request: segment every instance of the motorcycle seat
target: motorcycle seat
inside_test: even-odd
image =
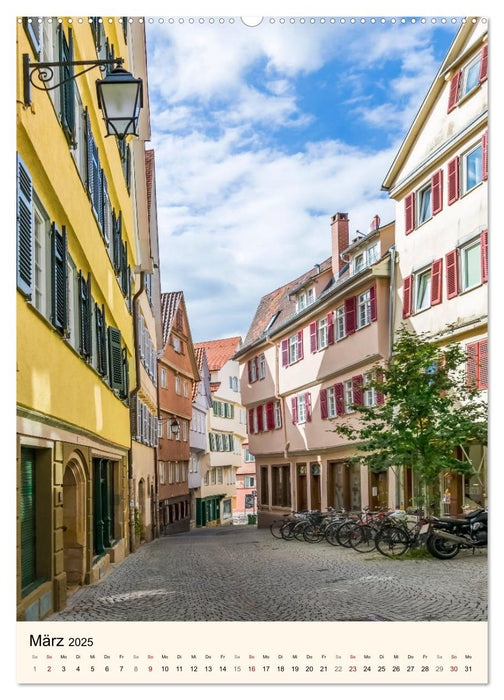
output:
[[[437,522],[441,524],[445,523],[446,524],[464,525],[468,524],[465,518],[443,517],[441,517],[437,519]],[[435,522],[434,525],[436,524]]]

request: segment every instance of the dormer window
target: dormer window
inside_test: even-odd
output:
[[[310,305],[315,301],[315,292],[314,287],[310,287],[303,290],[298,293],[297,298],[297,310],[298,312]]]
[[[353,261],[353,273],[356,274],[370,265],[374,263],[378,260],[379,256],[379,244],[377,240],[376,242],[361,252],[356,255]]]
[[[357,273],[364,269],[366,265],[366,256],[365,251],[355,256],[354,262],[354,273]]]

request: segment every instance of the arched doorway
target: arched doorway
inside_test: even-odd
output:
[[[84,467],[76,457],[66,464],[63,481],[63,533],[64,555],[64,566],[67,576],[67,585],[69,589],[83,584],[86,571],[87,550],[86,541],[86,481]]]
[[[143,478],[139,481],[138,488],[139,516],[139,530],[138,535],[140,541],[145,540],[146,511],[145,505],[145,482]]]

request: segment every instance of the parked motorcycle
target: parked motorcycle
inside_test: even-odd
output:
[[[486,509],[478,509],[460,518],[444,517],[433,519],[426,525],[423,534],[426,548],[432,556],[441,559],[450,559],[456,556],[461,549],[471,549],[487,547],[488,537],[488,523],[487,518],[488,514]]]

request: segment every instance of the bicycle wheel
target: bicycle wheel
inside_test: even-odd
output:
[[[320,542],[324,537],[324,532],[320,527],[309,524],[303,529],[303,536],[306,542],[315,543]]]
[[[362,553],[367,553],[373,551],[375,548],[375,537],[376,531],[368,525],[362,525],[353,529],[350,534],[349,541],[352,548],[356,551]]]
[[[400,556],[408,550],[409,546],[409,538],[406,532],[400,528],[396,527],[388,527],[379,532],[375,540],[376,548],[382,555],[390,557],[396,556]]]
[[[270,531],[271,533],[275,538],[282,539],[281,528],[285,525],[285,521],[283,520],[277,520],[270,524]]]
[[[280,529],[282,539],[286,540],[290,540],[294,538],[293,530],[298,521],[287,521]]]
[[[335,535],[337,542],[342,546],[347,548],[351,548],[351,545],[349,541],[352,532],[358,525],[353,522],[342,523],[344,524],[337,528]]]
[[[306,527],[307,527],[311,524],[307,521],[301,521],[296,524],[293,530],[293,537],[297,540],[303,542],[305,541],[303,534]]]
[[[333,523],[328,526],[325,531],[325,538],[331,545],[336,546],[341,546],[337,539],[336,536],[337,529],[341,526],[341,523]]]

